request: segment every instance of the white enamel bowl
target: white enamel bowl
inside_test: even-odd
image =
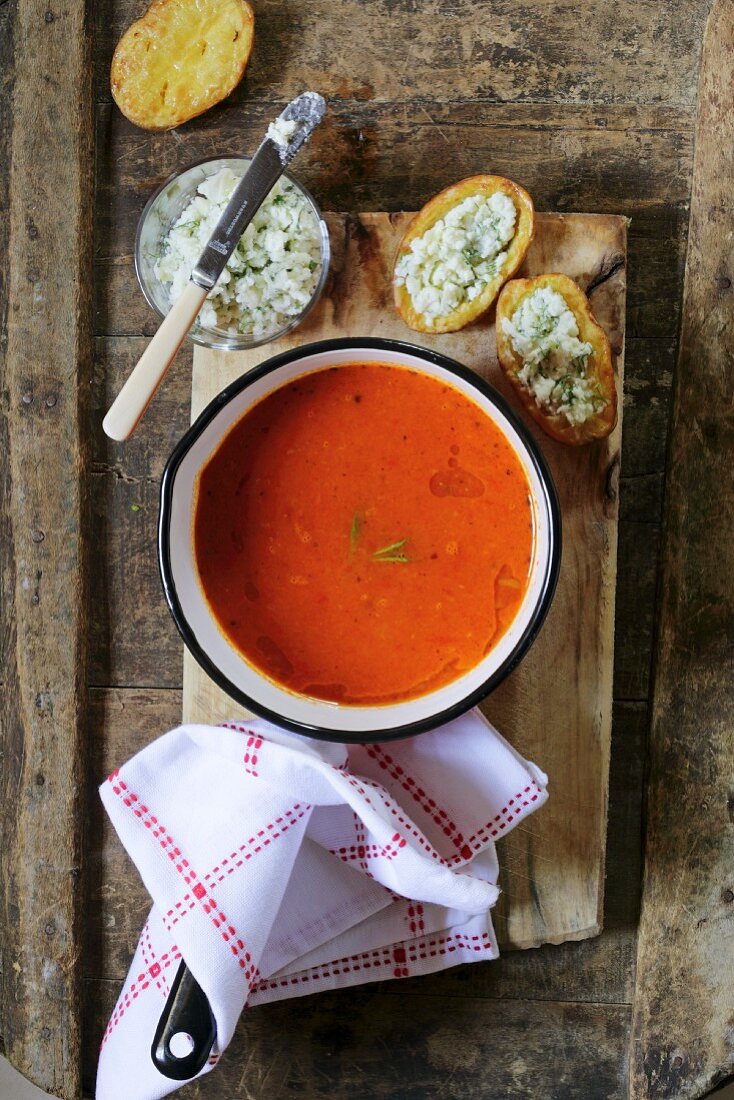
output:
[[[159,529],[159,562],[166,599],[177,626],[188,648],[210,677],[243,706],[281,726],[322,739],[356,742],[378,741],[420,733],[452,719],[478,703],[514,668],[535,638],[552,600],[560,564],[561,524],[558,501],[550,473],[531,435],[500,395],[472,371],[443,356],[399,341],[363,338],[334,340],[303,346],[270,359],[226,388],[203,412],[181,440],[168,461],[162,481]],[[384,363],[421,372],[454,386],[482,409],[504,432],[522,463],[530,485],[535,529],[535,548],[527,592],[512,624],[499,642],[478,665],[454,681],[417,698],[384,705],[353,706],[300,695],[278,685],[249,663],[221,633],[200,588],[193,549],[192,528],[198,474],[233,424],[264,396],[306,373],[355,361]]]

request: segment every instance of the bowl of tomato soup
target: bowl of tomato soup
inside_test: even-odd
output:
[[[319,738],[359,742],[409,736],[446,722],[479,702],[512,670],[536,636],[553,598],[560,560],[560,513],[552,478],[535,441],[501,396],[474,372],[438,353],[396,341],[364,338],[323,341],[280,354],[235,381],[205,409],[171,454],[162,481],[159,533],[160,570],[167,602],[187,646],[212,679],[243,706],[281,726]]]

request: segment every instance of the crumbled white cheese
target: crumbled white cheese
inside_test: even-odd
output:
[[[506,247],[515,234],[516,210],[512,199],[500,190],[487,197],[481,194],[469,196],[455,206],[424,233],[411,242],[409,251],[402,256],[396,266],[396,283],[406,287],[416,312],[422,315],[427,324],[434,325],[439,317],[449,315],[465,303],[472,301],[498,273],[507,256]]]
[[[280,117],[274,122],[269,124],[266,137],[271,140],[277,145],[283,148],[287,147],[291,141],[299,123],[295,120],[286,120]]]
[[[539,407],[553,414],[561,414],[573,425],[583,423],[603,407],[605,400],[594,380],[587,375],[587,363],[594,350],[590,343],[580,341],[577,321],[562,295],[548,287],[540,287],[524,297],[510,319],[502,318],[503,330],[510,338],[514,351],[524,362],[515,376],[533,396]]]
[[[314,293],[321,269],[321,234],[312,208],[300,191],[288,180],[280,179],[250,223],[228,261],[218,282],[208,296],[199,315],[201,326],[238,334],[264,335],[281,329],[304,310]],[[240,178],[230,168],[224,168],[202,182],[163,242],[162,252],[155,265],[155,275],[169,290],[171,301],[175,301],[188,283],[192,271]]]

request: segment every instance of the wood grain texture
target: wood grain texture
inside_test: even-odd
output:
[[[503,891],[493,917],[500,944],[523,948],[597,935],[601,926],[612,683],[620,424],[610,438],[599,445],[570,449],[549,439],[534,425],[532,431],[550,463],[562,503],[564,546],[559,585],[547,623],[522,665],[487,700],[482,710],[519,750],[550,773],[552,795],[541,821],[519,826],[500,846]],[[364,214],[346,220],[337,214],[329,219],[333,250],[333,269],[322,301],[295,333],[265,348],[226,354],[195,348],[192,380],[192,418],[232,380],[276,352],[322,338],[364,334],[408,339],[456,357],[493,382],[516,408],[509,384],[498,368],[491,315],[457,333],[438,336],[411,333],[392,308],[390,277],[393,255],[411,215]],[[539,215],[536,235],[522,270],[530,274],[554,269],[566,272],[590,289],[592,308],[610,337],[620,391],[623,371],[626,222],[613,215],[545,215]],[[187,652],[184,656],[183,713],[185,721],[217,723],[244,713],[207,677]]]
[[[256,5],[256,46],[244,80],[229,102],[238,107],[265,96],[287,101],[306,87],[315,87],[331,100],[353,99],[359,102],[405,100],[457,101],[463,98],[509,103],[551,101],[573,104],[629,102],[687,104],[694,103],[700,37],[705,13],[702,5],[686,4],[684,19],[677,0],[643,4],[621,0],[611,6],[603,0],[585,0],[583,21],[594,33],[581,34],[578,5],[572,0],[497,0],[478,7],[475,0],[380,0],[368,6],[356,0],[260,0]],[[105,0],[99,4],[99,23],[104,47],[98,53],[97,94],[109,99],[109,68],[113,46],[128,25],[142,14],[147,0]]]
[[[82,463],[91,353],[91,239],[92,165],[91,55],[84,3],[71,0],[60,9],[39,0],[18,0],[13,12],[12,127],[9,143],[8,203],[9,271],[3,365],[2,420],[3,471],[1,560],[3,689],[0,694],[3,764],[0,792],[2,967],[0,1010],[5,1051],[15,1066],[35,1083],[63,1097],[76,1098],[80,1089],[81,991],[80,803],[85,713],[84,489]]]
[[[691,108],[610,106],[567,107],[555,104],[478,104],[472,99],[449,104],[431,103],[429,112],[403,101],[379,105],[334,102],[306,150],[299,154],[297,176],[311,188],[323,209],[398,211],[405,208],[407,199],[419,206],[444,186],[464,176],[489,171],[515,179],[531,192],[537,207],[570,212],[592,206],[599,212],[621,212],[632,218],[632,233],[649,238],[677,236],[685,229],[695,115]],[[99,224],[117,232],[100,234],[101,257],[129,252],[133,238],[128,235],[153,187],[195,159],[252,153],[281,101],[268,102],[248,101],[247,110],[205,114],[185,130],[156,133],[140,131],[109,104],[97,107],[97,142],[101,156]],[[601,159],[604,164],[603,181],[599,177]]]
[[[457,998],[403,991],[402,983],[395,982],[264,1006],[243,1013],[231,1045],[215,1072],[176,1093],[183,1100],[272,1100],[354,1098],[361,1100],[509,1100],[620,1100],[625,1090],[624,1046],[630,1011],[627,1006],[567,1002],[483,1001],[467,995]],[[87,1021],[95,1039],[101,1035],[119,991],[115,982],[91,981],[87,983]],[[92,1047],[84,1072],[89,1088],[94,1080],[96,1058]]]
[[[631,218],[627,334],[631,337],[675,339],[684,262],[688,193],[692,155],[693,112],[689,109],[609,107],[568,108],[545,104],[509,106],[467,104],[431,105],[428,114],[404,104],[334,106],[298,162],[298,175],[313,192],[322,209],[399,211],[412,202],[418,207],[439,190],[464,175],[492,171],[516,180],[529,190],[538,209],[621,213]],[[111,106],[99,107],[97,135],[100,169],[98,186],[97,331],[107,334],[152,333],[156,322],[139,291],[131,265],[136,222],[152,190],[172,172],[197,159],[253,151],[275,106],[248,103],[247,111],[202,116],[194,130],[150,135],[137,130]]]
[[[733,211],[730,190],[734,169],[734,2],[716,0],[707,25],[702,61],[687,267],[665,500],[665,544],[650,744],[647,845],[631,1059],[631,1096],[649,1098],[698,1097],[734,1071],[734,769],[734,597],[731,580],[734,569],[734,488],[730,471],[734,447],[734,369]]]

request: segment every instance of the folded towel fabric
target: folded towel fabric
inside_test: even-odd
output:
[[[182,957],[208,997],[216,1022],[216,1041],[203,1073],[212,1069],[228,1045],[243,1007],[371,981],[412,976],[498,956],[490,912],[498,896],[495,842],[546,800],[546,775],[524,759],[475,710],[436,730],[405,741],[361,746],[323,743],[290,734],[260,720],[223,726],[184,725],[160,737],[112,775],[100,789],[104,804],[153,901],[127,978],[103,1038],[97,1078],[97,1100],[156,1100],[178,1087],[155,1068],[150,1053],[153,1036]]]

